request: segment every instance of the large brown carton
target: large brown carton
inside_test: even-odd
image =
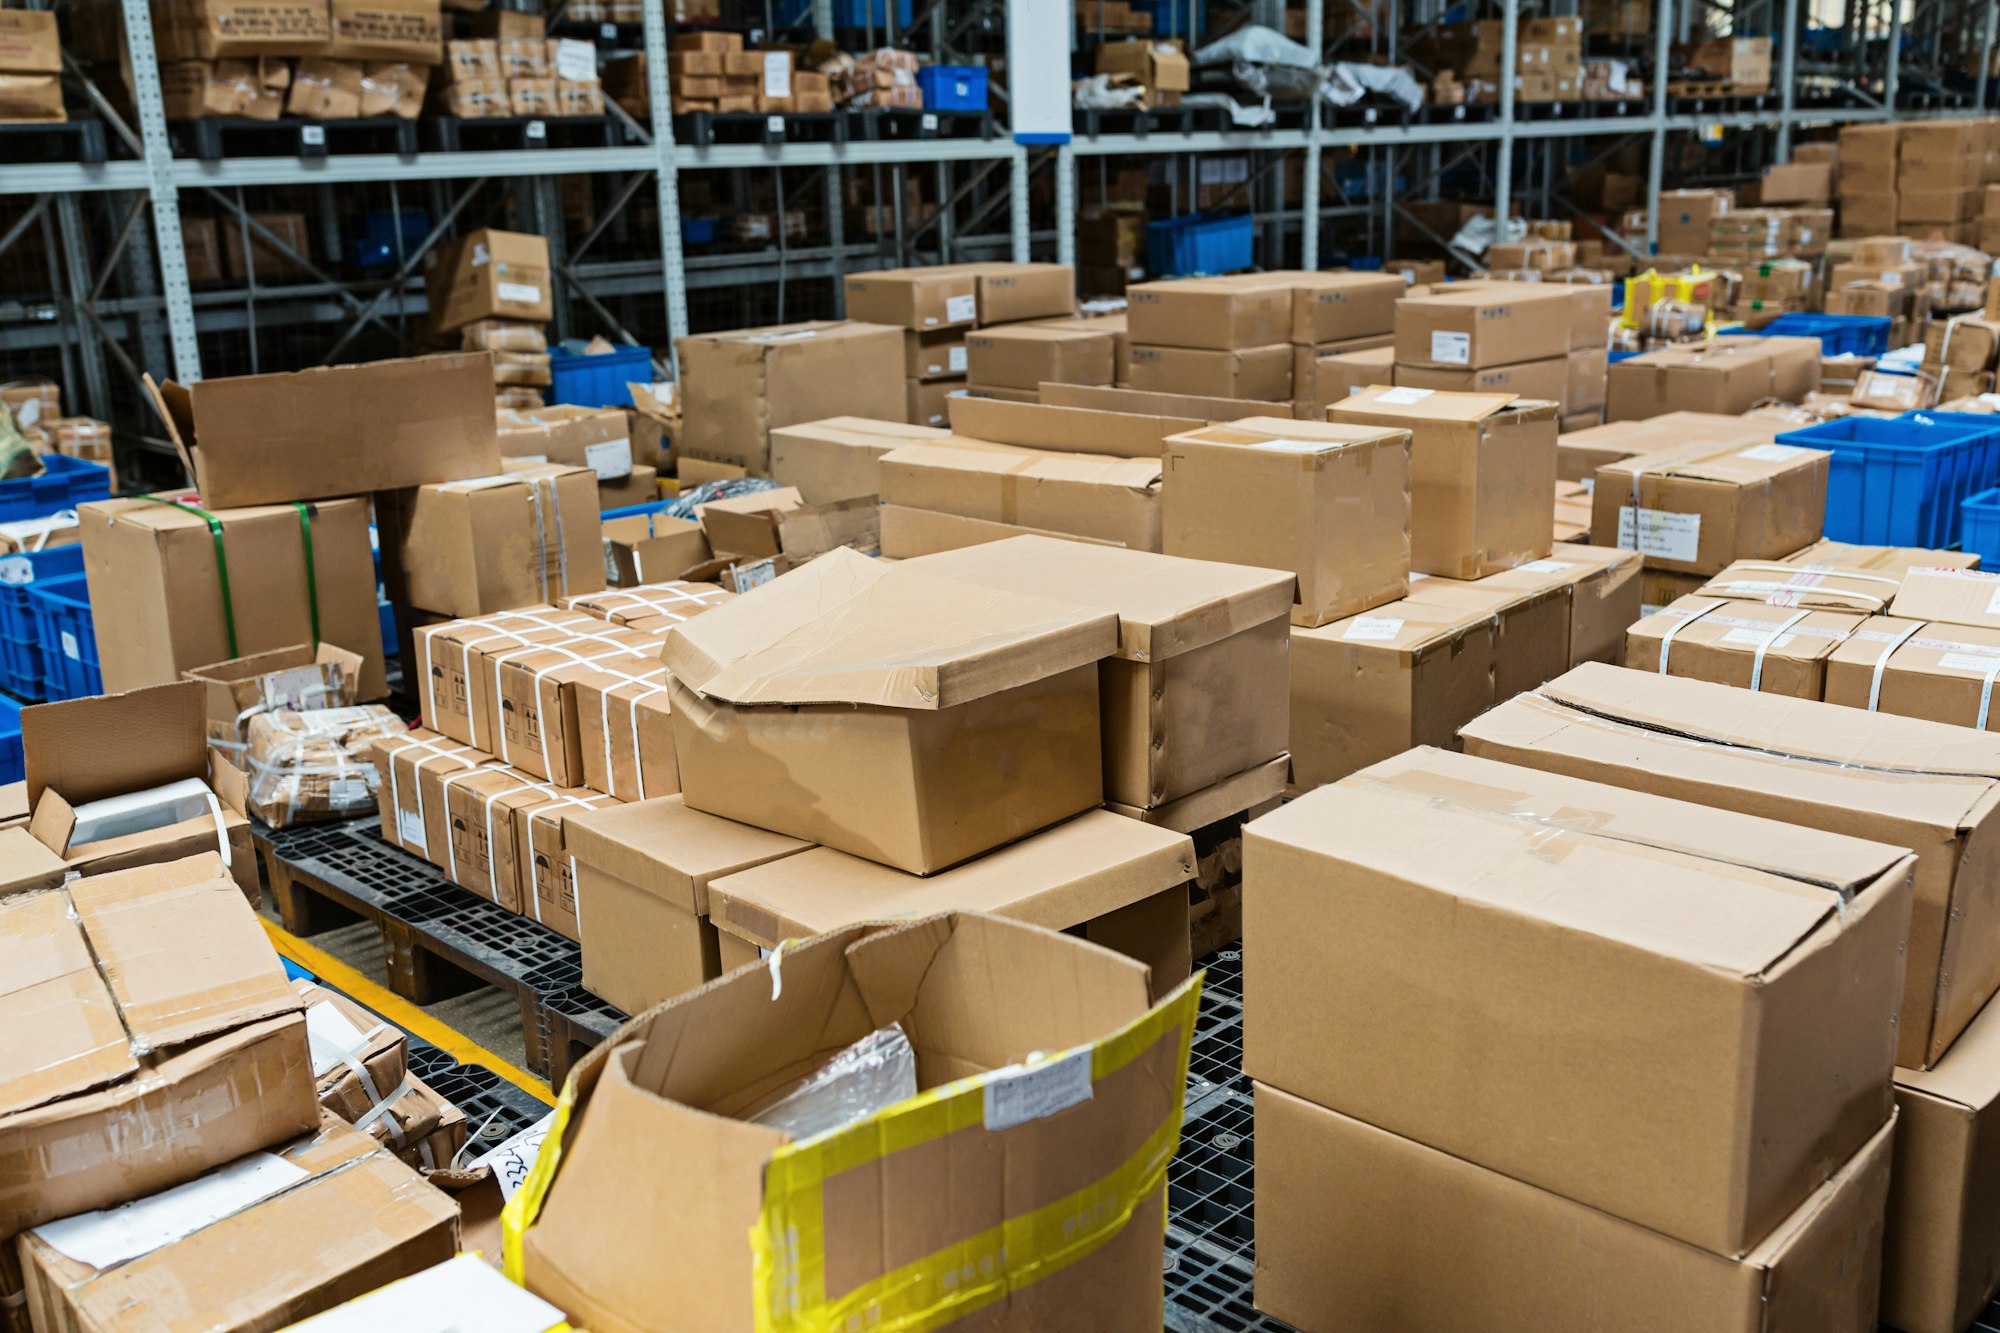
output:
[[[1677,676],[1812,701],[1824,698],[1829,657],[1868,617],[1845,612],[1689,594],[1636,622],[1627,630],[1624,666],[1665,676]]]
[[[212,853],[173,863],[78,879],[65,889],[0,898],[0,950],[11,985],[0,1003],[9,1040],[0,1072],[0,1229],[9,1233],[177,1185],[203,1171],[312,1129],[320,1116],[301,1004],[255,917]]]
[[[810,843],[686,808],[678,794],[570,816],[565,820],[565,841],[575,865],[578,931],[583,941],[584,986],[626,1013],[642,1013],[654,1005],[702,985],[720,975],[716,930],[709,917],[709,885],[718,877],[809,849]]]
[[[1730,210],[1734,202],[1733,191],[1719,189],[1663,190],[1656,199],[1659,254],[1701,255],[1707,252],[1712,219]]]
[[[1915,858],[1894,847],[1426,747],[1383,762],[1255,820],[1245,831],[1246,1075],[1461,1159],[1726,1257],[1750,1251],[1882,1129],[1894,1110],[1890,1087]]]
[[[1039,397],[1043,406],[1093,410],[1100,413],[1168,416],[1187,420],[1188,425],[1176,428],[1185,429],[1207,422],[1231,421],[1250,416],[1283,415],[1289,405],[1284,403],[1226,399],[1184,394],[1142,391],[1124,387],[1087,386],[1050,384],[1041,387]]]
[[[1566,602],[1568,626],[1564,634],[1566,670],[1587,661],[1616,662],[1623,654],[1625,629],[1641,615],[1640,557],[1636,553],[1615,548],[1556,542],[1549,557],[1524,564],[1479,581],[1479,586],[1533,593],[1557,589]]]
[[[241,1159],[202,1185],[136,1199],[111,1216],[88,1214],[40,1227],[19,1242],[30,1317],[40,1329],[116,1328],[141,1307],[151,1328],[199,1327],[231,1333],[281,1328],[452,1257],[459,1241],[458,1205],[369,1136],[328,1115],[316,1132],[273,1153]],[[204,1206],[202,1187],[229,1202]]]
[[[1205,423],[1218,400],[1190,399],[1183,404],[1173,395],[1148,395],[1100,387],[1044,383],[1041,403],[1009,402],[993,398],[957,397],[948,403],[952,433],[965,438],[1032,449],[1158,460],[1165,438]],[[1119,402],[1068,402],[1064,392],[1080,395],[1112,394]],[[1234,416],[1257,415],[1242,411]]]
[[[1394,348],[1385,346],[1366,350],[1318,354],[1316,349],[1296,347],[1294,361],[1294,415],[1301,420],[1324,421],[1330,406],[1370,386],[1391,386],[1394,381]]]
[[[1917,856],[1905,992],[1897,1025],[1898,1063],[1914,1069],[1936,1062],[2000,985],[2000,951],[1991,922],[2000,910],[1999,876],[1986,849],[2000,833],[2000,742],[1966,729],[1836,709],[1831,705],[1771,696],[1752,697],[1722,686],[1594,665],[1579,670],[1469,725],[1460,733],[1469,753],[1557,770],[1721,808],[1912,848]]]
[[[550,253],[546,237],[484,228],[444,245],[426,272],[426,286],[437,332],[449,333],[480,320],[492,318],[531,322],[549,321],[554,315]]]
[[[1033,597],[989,591],[970,597],[968,586],[839,549],[667,632],[663,658],[674,679],[669,696],[684,793],[688,806],[838,848],[920,874],[938,870],[1100,803],[1103,793],[1096,664],[1117,647],[1117,616]]]
[[[1378,1333],[1390,1327],[1436,1333],[1485,1333],[1500,1328],[1552,1333],[1599,1333],[1610,1309],[1621,1313],[1620,1327],[1644,1333],[1875,1333],[1885,1197],[1890,1190],[1891,1126],[1885,1126],[1741,1258],[1715,1254],[1259,1083],[1255,1088],[1259,1234],[1255,1294],[1258,1309],[1319,1333]]]
[[[795,487],[806,505],[821,505],[880,493],[879,462],[882,456],[910,442],[942,439],[950,432],[931,427],[853,417],[837,417],[785,427],[770,432],[771,476],[782,486]]]
[[[1568,411],[1569,360],[1565,356],[1477,369],[1406,366],[1396,366],[1392,375],[1396,387],[1467,393],[1492,393],[1556,403],[1561,411]]]
[[[594,1328],[646,1327],[670,1306],[691,1329],[744,1333],[764,1324],[792,1286],[836,1324],[875,1308],[933,1327],[1087,1328],[1108,1333],[1150,1333],[1162,1320],[1163,1173],[1178,1141],[1194,990],[1189,984],[1149,1010],[1147,969],[1104,948],[1017,922],[962,913],[845,931],[785,948],[775,963],[743,969],[639,1017],[573,1071],[576,1103],[560,1164],[539,1209],[525,1209],[520,1276],[528,1287]],[[814,1138],[744,1118],[751,1105],[892,1022],[914,1048],[916,1077],[844,1127]],[[912,1127],[910,1092],[930,1093],[924,1123],[956,1126],[947,1137],[922,1129],[907,1143],[887,1126]],[[1066,1201],[1071,1222],[1049,1239],[1022,1220]],[[890,1275],[967,1268],[967,1283],[911,1283]]]
[[[1739,416],[1769,398],[1795,404],[1819,388],[1819,350],[1814,339],[1771,337],[1740,340],[1716,339],[1708,343],[1644,353],[1610,366],[1607,372],[1607,418],[1612,421],[1637,420],[1681,410]]]
[[[878,324],[813,322],[686,337],[677,342],[684,399],[679,451],[688,458],[738,466],[756,477],[769,474],[769,430],[840,415],[902,421],[907,411],[901,331]]]
[[[2000,673],[2000,629],[1908,619],[1891,615],[1871,618],[1840,643],[1827,662],[1824,698],[1827,702],[1981,730],[2000,729],[2000,711],[1992,708],[1992,678]]]
[[[1138,550],[1160,550],[1162,529],[1161,464],[1157,459],[1124,458],[1036,449],[953,436],[943,440],[909,444],[879,459],[883,504],[1114,542]]]
[[[596,476],[586,469],[559,464],[526,464],[492,477],[445,483],[376,496],[376,511],[390,600],[448,616],[473,616],[547,603],[559,598],[603,589],[604,577]]]
[[[625,411],[555,405],[532,411],[504,411],[499,414],[499,441],[502,455],[512,463],[550,463],[590,469],[600,481],[611,481],[630,475],[634,464],[630,421]]]
[[[1097,809],[932,877],[915,876],[825,848],[815,848],[713,880],[708,889],[709,909],[726,958],[777,948],[787,939],[808,938],[860,922],[945,911],[974,911],[1073,933],[1147,964],[1154,997],[1161,997],[1187,979],[1190,965],[1187,884],[1196,871],[1193,843],[1185,835]]]
[[[350,648],[362,657],[358,698],[375,701],[387,693],[366,500],[342,498],[309,505],[278,504],[223,510],[138,499],[115,499],[82,507],[79,523],[105,689],[115,692],[175,680],[190,668],[301,643],[329,642]]]
[[[61,52],[56,15],[50,11],[11,9],[0,12],[0,72],[23,75],[59,75],[62,71]]]
[[[1182,392],[1198,396],[1279,402],[1292,398],[1293,348],[1287,344],[1220,350],[1134,344],[1130,349],[1130,385],[1135,389],[1151,392]]]
[[[332,38],[324,53],[332,58],[369,61],[402,61],[425,66],[440,64],[442,52],[443,21],[441,0],[328,0]]]
[[[1076,281],[1073,267],[1065,264],[988,261],[965,265],[975,276],[978,301],[978,321],[981,327],[1032,320],[1063,319],[1076,314]]]
[[[1375,272],[1326,272],[1302,275],[1295,279],[1290,342],[1300,346],[1314,346],[1394,333],[1396,303],[1408,296],[1408,286],[1398,275]]]
[[[185,388],[169,380],[154,389],[155,401],[205,507],[212,510],[319,499],[492,475],[500,470],[489,353],[461,353],[271,374],[204,380]]]
[[[1407,589],[1409,573],[1409,437],[1405,430],[1252,418],[1174,436],[1167,442],[1164,550],[1166,554],[1288,570],[1299,579],[1291,617],[1294,624],[1318,625],[1400,597]]]
[[[2000,630],[2000,573],[1944,567],[1906,569],[1903,582],[1888,610],[1895,616]]]
[[[2000,1221],[1983,1203],[2000,1183],[2000,1006],[1989,1004],[1928,1073],[1901,1067],[1896,1072],[1897,1123],[1884,1244],[1881,1315],[1885,1324],[1906,1333],[1963,1333],[2000,1288]]]
[[[1475,369],[1565,356],[1568,352],[1573,318],[1568,290],[1536,284],[1503,284],[1465,292],[1445,290],[1397,302],[1395,326],[1395,359],[1398,366]]]
[[[1596,468],[1639,455],[1681,448],[1695,440],[1709,441],[1718,446],[1733,444],[1750,445],[1773,442],[1777,429],[1775,423],[1718,414],[1675,412],[1639,421],[1618,421],[1561,435],[1558,442],[1558,475],[1560,480],[1594,483]]]
[[[1087,545],[1041,537],[1021,537],[921,558],[921,568],[942,577],[1116,613],[1120,627],[1118,651],[1098,664],[1106,799],[1141,808],[1156,808],[1283,754],[1287,739],[1288,626],[1295,579],[1272,570]]]
[[[982,329],[966,337],[968,382],[979,386],[1035,390],[1043,381],[1109,385],[1114,379],[1114,340],[1110,331],[1030,324]]]
[[[1571,603],[1563,584],[1551,582],[1536,587],[1496,582],[1499,576],[1470,581],[1425,577],[1414,579],[1404,604],[1440,608],[1462,613],[1489,615],[1493,623],[1494,645],[1493,681],[1495,701],[1503,701],[1523,691],[1534,688],[1569,669]]]
[[[1365,425],[1411,431],[1410,567],[1417,572],[1461,579],[1482,577],[1549,554],[1551,539],[1549,517],[1554,504],[1557,404],[1518,399],[1506,394],[1463,394],[1412,388],[1370,388],[1330,406],[1329,419],[1338,424]]]
[[[1192,278],[1140,284],[1128,289],[1128,332],[1131,344],[1221,350],[1267,346],[1289,341],[1293,308],[1293,280],[1277,275],[1254,275],[1242,278]]]
[[[1746,445],[1703,443],[1638,455],[1597,468],[1593,496],[1593,541],[1638,550],[1645,556],[1648,568],[1713,575],[1737,560],[1779,560],[1814,543],[1822,535],[1830,453],[1770,442]]]
[[[1459,727],[1494,706],[1498,622],[1490,611],[1399,600],[1317,628],[1295,628],[1292,637],[1291,735],[1292,791],[1299,792],[1332,782],[1417,745],[1449,745]]]
[[[950,265],[874,271],[845,276],[844,287],[847,316],[855,320],[919,331],[972,326],[978,322],[977,277],[968,266]]]

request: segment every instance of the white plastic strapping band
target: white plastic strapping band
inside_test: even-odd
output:
[[[1925,627],[1929,622],[1913,622],[1886,645],[1873,667],[1867,706],[1868,711],[1877,711],[1885,668],[1894,652],[1905,642]]]

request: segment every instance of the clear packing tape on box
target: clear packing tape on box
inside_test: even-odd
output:
[[[829,1178],[983,1124],[992,1130],[1051,1114],[1089,1098],[1092,1088],[1170,1036],[1178,1038],[1175,1087],[1185,1083],[1203,973],[1196,974],[1135,1021],[1093,1043],[934,1087],[855,1123],[779,1147],[766,1164],[762,1208],[748,1239],[754,1253],[757,1333],[836,1333],[856,1327],[875,1333],[922,1333],[947,1326],[1091,1255],[1118,1235],[1142,1202],[1160,1187],[1179,1142],[1184,1102],[1173,1097],[1170,1112],[1129,1157],[1080,1190],[830,1298],[825,1291],[824,1184]],[[565,1086],[534,1167],[503,1212],[505,1273],[519,1283],[524,1275],[523,1241],[561,1167],[564,1140],[577,1103],[574,1077]],[[769,958],[777,985],[784,945]]]
[[[344,818],[364,813],[375,805],[379,775],[370,755],[376,741],[401,734],[408,728],[393,711],[380,704],[354,707],[264,712],[251,717],[245,759],[248,771],[251,809],[274,827]]]

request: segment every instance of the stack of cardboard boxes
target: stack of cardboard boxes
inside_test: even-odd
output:
[[[468,119],[510,116],[540,117],[602,115],[603,93],[593,44],[584,41],[546,38],[541,16],[495,9],[480,26],[491,34],[445,42],[446,83],[439,89],[439,101],[449,114]]]
[[[1399,389],[1498,394],[1553,403],[1559,415],[1574,417],[1579,428],[1601,412],[1610,318],[1610,289],[1606,286],[1498,281],[1454,285],[1400,301],[1395,312],[1393,384]]]
[[[1821,344],[1817,338],[1732,335],[1662,349],[1627,358],[1607,368],[1607,422],[1639,421],[1671,412],[1688,411],[1729,416],[1740,415],[1765,402],[1797,403],[1819,388]]]
[[[1299,275],[1275,273],[1151,282],[1128,288],[1129,383],[1138,390],[1244,400],[1283,405],[1293,400],[1294,295]]]
[[[1898,166],[1901,125],[1896,123],[1844,126],[1839,133],[1836,165],[1838,193],[1838,229],[1841,237],[1863,237],[1896,234],[1899,223]]]
[[[1582,22],[1581,18],[1531,18],[1521,22],[1516,45],[1515,101],[1543,103],[1582,99]],[[1466,101],[1498,101],[1504,25],[1497,20],[1435,25],[1413,53],[1430,68],[1453,73],[1447,85],[1462,85]]]
[[[722,32],[688,32],[673,37],[669,58],[670,95],[675,113],[824,113],[832,110],[829,80],[824,73],[798,68],[796,53],[789,50],[745,50],[741,34]]]
[[[1908,238],[1892,234],[1867,236],[1852,243],[1851,258],[1829,268],[1824,305],[1827,313],[1877,316],[1891,318],[1890,346],[1903,346],[1920,337],[1932,303],[1926,289],[1927,267],[1915,261]]]
[[[544,405],[544,391],[553,379],[545,324],[553,317],[553,274],[546,237],[484,228],[442,245],[427,256],[426,289],[432,328],[441,340],[455,333],[463,350],[491,354],[496,405],[504,409],[536,409]]]
[[[1323,421],[1327,407],[1362,385],[1355,383],[1365,366],[1373,372],[1369,382],[1388,383],[1397,302],[1411,293],[1407,284],[1394,273],[1334,272],[1301,275],[1293,291],[1291,332],[1293,414],[1301,420]]]
[[[67,119],[60,82],[62,61],[55,13],[49,11],[0,9],[0,122],[58,122]]]

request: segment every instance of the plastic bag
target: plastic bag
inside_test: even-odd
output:
[[[900,1025],[891,1023],[848,1046],[798,1084],[752,1107],[740,1118],[792,1134],[796,1139],[813,1137],[869,1117],[918,1093],[914,1053]]]

